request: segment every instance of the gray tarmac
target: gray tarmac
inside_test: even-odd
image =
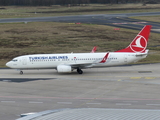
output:
[[[0,69],[0,120],[13,120],[19,118],[19,115],[23,113],[34,112],[38,112],[48,110],[66,108],[105,108],[128,109],[160,109],[160,68],[160,64],[145,64],[141,65],[124,66],[103,68],[84,69],[84,74],[81,75],[76,73],[76,71],[70,74],[58,74],[56,70],[49,69],[45,70],[24,70],[24,74],[20,76],[19,71],[12,69]]]
[[[76,23],[83,23],[92,24],[107,25],[116,27],[120,28],[124,28],[131,29],[140,30],[142,29],[144,25],[152,25],[152,32],[159,33],[160,31],[160,24],[159,22],[155,22],[143,20],[135,19],[129,17],[138,16],[155,16],[160,15],[160,12],[143,12],[141,13],[130,13],[112,14],[102,14],[84,15],[66,16],[61,16],[51,17],[53,16],[47,17],[41,17],[23,18],[14,18],[4,19],[0,19],[0,23],[8,23],[23,22],[27,23],[28,22],[59,22]]]

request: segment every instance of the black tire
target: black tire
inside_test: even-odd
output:
[[[23,75],[23,71],[20,71],[20,75]]]
[[[77,71],[79,74],[83,74],[83,71],[81,69],[77,69]]]

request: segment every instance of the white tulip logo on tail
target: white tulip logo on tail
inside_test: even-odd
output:
[[[145,48],[146,50],[147,45],[147,41],[143,36],[139,35],[135,38],[135,39],[130,45],[130,49],[131,47],[132,51],[137,52],[144,52]]]

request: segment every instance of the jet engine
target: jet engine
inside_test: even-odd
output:
[[[71,73],[72,69],[71,66],[63,65],[58,65],[57,68],[58,73]]]

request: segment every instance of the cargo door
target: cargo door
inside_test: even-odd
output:
[[[124,62],[127,63],[127,55],[125,53],[124,58]]]

